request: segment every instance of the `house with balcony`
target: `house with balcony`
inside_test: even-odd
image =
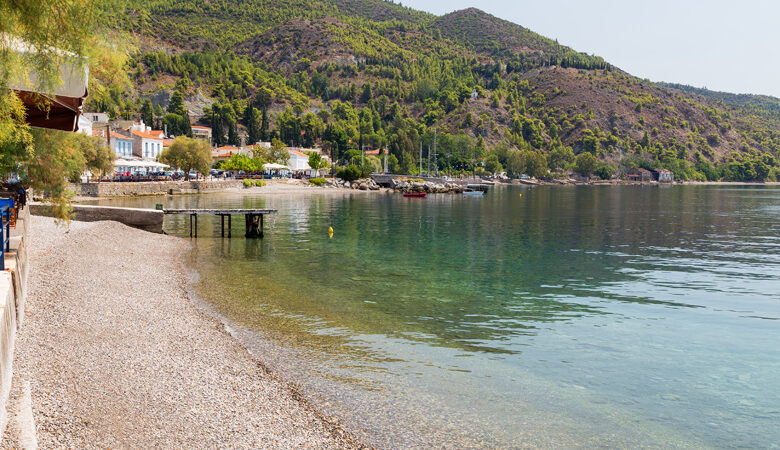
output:
[[[156,160],[163,149],[163,138],[145,131],[141,131],[133,129],[129,132],[133,140],[133,155],[146,159],[151,159]]]
[[[203,139],[210,143],[212,138],[212,128],[203,126],[199,126],[193,125],[191,127],[193,138]]]

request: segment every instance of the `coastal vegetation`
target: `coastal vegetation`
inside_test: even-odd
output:
[[[211,99],[199,121],[214,128],[214,143],[237,145],[239,130],[246,130],[251,141],[279,139],[288,146],[321,147],[340,164],[354,163],[355,151],[365,147],[389,149],[388,165],[394,173],[418,174],[421,145],[426,172],[429,147],[437,140],[433,168],[450,173],[525,173],[527,168],[541,177],[577,171],[574,156],[589,152],[599,163],[590,172],[605,176],[638,167],[670,169],[681,180],[775,180],[780,148],[780,124],[774,100],[730,102],[677,86],[657,84],[628,75],[597,56],[580,53],[536,33],[473,8],[439,17],[383,1],[292,1],[272,7],[262,1],[216,2],[137,0],[127,6],[131,18],[118,27],[137,34],[139,44],[127,66],[133,86],[105,107],[113,116],[136,116],[154,92],[169,91],[175,104],[201,93]]]
[[[204,140],[191,138],[184,136],[178,136],[168,148],[164,149],[159,158],[161,162],[167,164],[173,168],[181,170],[185,173],[185,177],[189,180],[189,172],[193,170],[203,173],[208,173],[211,160],[210,146]]]

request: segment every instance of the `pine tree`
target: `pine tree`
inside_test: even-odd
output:
[[[149,99],[145,99],[142,105],[140,113],[142,121],[147,125],[153,127],[154,125],[154,113],[151,101]]]
[[[251,106],[247,106],[245,113],[245,124],[247,128],[248,136],[248,144],[254,144],[260,141],[260,130],[258,120],[259,119],[258,115],[259,111],[255,108]]]
[[[267,109],[262,109],[261,125],[260,132],[259,136],[261,141],[268,141],[270,137],[269,134],[269,121],[267,113]]]

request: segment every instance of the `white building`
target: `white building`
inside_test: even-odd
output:
[[[149,133],[132,129],[130,133],[133,139],[133,154],[144,159],[157,159],[163,148],[163,138]]]

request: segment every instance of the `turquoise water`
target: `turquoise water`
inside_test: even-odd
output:
[[[497,188],[483,198],[438,195],[413,200],[390,194],[244,195],[240,193],[116,200],[107,203],[138,206],[164,202],[167,207],[266,207],[279,209],[279,214],[267,222],[267,237],[261,241],[242,238],[243,218],[234,221],[233,240],[219,238],[217,221],[203,220],[188,263],[200,273],[197,292],[233,323],[240,338],[273,369],[290,375],[314,402],[371,443],[382,447],[439,446],[635,446],[778,447],[780,434],[780,188],[752,186]],[[168,233],[188,236],[187,217],[165,219]]]

